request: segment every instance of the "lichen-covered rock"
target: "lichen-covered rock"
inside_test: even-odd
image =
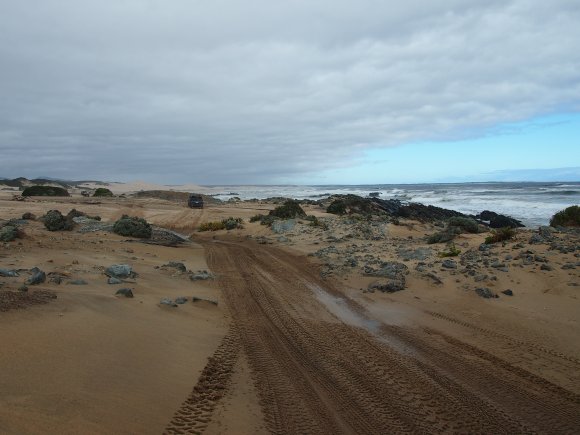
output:
[[[388,261],[380,264],[379,269],[367,265],[363,268],[363,272],[367,275],[372,276],[384,277],[392,279],[400,279],[409,273],[408,267],[404,264],[399,262],[392,261]]]
[[[133,278],[138,275],[133,271],[131,266],[127,264],[115,264],[110,266],[105,270],[105,274],[109,277],[121,279],[128,278]]]
[[[134,237],[141,238],[150,238],[152,234],[152,227],[145,219],[136,217],[131,217],[127,215],[123,215],[123,217],[115,222],[113,227],[113,231],[117,234],[124,236]]]

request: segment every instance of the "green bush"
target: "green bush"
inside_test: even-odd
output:
[[[72,230],[74,226],[74,222],[72,220],[72,215],[63,216],[59,210],[50,210],[42,219],[45,226],[49,231],[68,231]]]
[[[328,225],[324,222],[320,220],[315,216],[306,216],[308,217],[304,218],[310,222],[310,226],[322,228],[323,230],[327,230],[328,229]]]
[[[477,234],[479,231],[479,224],[474,219],[461,217],[453,217],[448,219],[447,223],[448,227],[453,227],[461,229],[462,232]]]
[[[61,187],[35,185],[35,186],[26,187],[22,192],[22,196],[70,196],[67,190]]]
[[[306,214],[297,201],[293,200],[288,200],[281,206],[277,206],[274,210],[270,211],[269,215],[272,216],[283,219],[290,219],[298,217],[305,218]]]
[[[150,238],[152,234],[152,227],[145,219],[136,217],[131,217],[127,215],[123,215],[122,218],[116,221],[113,227],[113,232],[120,235],[125,236],[141,238]]]
[[[19,237],[19,231],[17,227],[15,226],[10,225],[6,225],[1,228],[0,229],[0,241],[3,242],[9,242],[14,240]]]
[[[461,233],[460,229],[456,227],[449,227],[444,230],[436,233],[435,233],[428,237],[427,242],[429,244],[440,243],[444,243],[452,241],[455,237]]]
[[[513,228],[509,227],[504,227],[496,230],[492,230],[490,236],[486,237],[485,244],[492,244],[509,240],[513,238],[516,234],[516,232]]]
[[[443,258],[448,257],[453,257],[457,256],[462,252],[454,245],[456,244],[451,244],[448,251],[444,251],[438,254],[438,256]]]
[[[567,208],[558,212],[551,218],[550,222],[550,226],[580,227],[580,206],[575,205]]]
[[[93,194],[93,197],[114,197],[113,192],[106,188],[97,188]]]
[[[221,221],[216,221],[203,223],[199,226],[198,231],[200,232],[209,231],[230,230],[234,229],[243,228],[242,222],[244,221],[240,218],[236,218],[230,217]]]
[[[264,216],[265,215],[259,214],[258,214],[251,217],[250,216],[249,222],[252,222],[250,223],[261,221]]]
[[[328,206],[326,212],[329,213],[339,215],[343,215],[347,213],[346,203],[342,200],[335,200]]]

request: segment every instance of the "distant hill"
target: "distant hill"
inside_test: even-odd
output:
[[[22,188],[34,185],[46,185],[62,187],[67,188],[71,188],[76,187],[84,183],[92,183],[100,185],[106,185],[108,184],[100,181],[86,180],[79,181],[61,180],[50,177],[45,177],[32,179],[28,179],[23,177],[17,177],[19,178],[12,179],[0,178],[0,185],[12,187]]]

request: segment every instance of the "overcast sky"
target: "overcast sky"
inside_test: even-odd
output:
[[[580,0],[525,1],[411,0],[392,2],[381,0],[260,0],[0,0],[0,177],[44,175],[69,179],[138,180],[167,183],[227,184],[232,183],[357,183],[404,182],[438,180],[478,158],[483,159],[473,173],[508,169],[547,168],[542,153],[525,161],[525,168],[515,160],[508,164],[478,147],[478,140],[497,137],[509,150],[511,137],[534,134],[545,123],[557,137],[559,125],[572,132],[548,143],[537,143],[536,148],[562,157],[549,162],[552,167],[580,166],[578,115],[580,108]],[[447,153],[447,166],[434,168],[428,156],[438,152]]]

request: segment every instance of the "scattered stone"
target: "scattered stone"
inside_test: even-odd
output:
[[[478,296],[485,298],[497,298],[498,296],[492,292],[489,288],[485,287],[481,288],[476,288],[475,291]]]
[[[17,289],[22,292],[26,292],[28,291],[28,287],[26,285],[22,285]]]
[[[120,278],[118,279],[127,278],[134,278],[138,275],[133,271],[131,266],[126,264],[115,264],[110,266],[105,270],[105,274],[109,277]]]
[[[68,282],[68,284],[73,285],[88,285],[88,282],[82,279],[75,279],[77,280],[72,280]]]
[[[474,276],[474,278],[475,282],[479,282],[484,281],[488,279],[488,275],[486,274],[478,274]]]
[[[175,299],[175,303],[178,304],[184,304],[188,301],[187,297],[178,297]]]
[[[0,276],[5,277],[18,277],[19,275],[19,274],[16,270],[0,269]]]
[[[109,277],[107,282],[112,285],[121,284],[123,283],[123,281],[115,277]]]
[[[368,286],[369,290],[378,290],[382,292],[391,293],[397,292],[405,289],[405,282],[404,278],[402,279],[397,279],[389,280],[385,282],[379,282],[373,283]]]
[[[169,263],[162,266],[163,267],[169,267],[174,268],[180,271],[181,272],[185,272],[187,271],[186,267],[183,262],[178,262],[170,261]]]
[[[432,255],[432,250],[429,248],[419,248],[414,250],[412,249],[400,249],[397,254],[401,258],[405,261],[416,260],[423,261]]]
[[[378,269],[372,267],[366,264],[363,269],[364,274],[371,276],[375,276],[389,278],[395,280],[397,280],[402,278],[409,273],[408,267],[404,264],[399,262],[391,261],[381,263]]]
[[[506,267],[505,263],[501,262],[497,260],[493,261],[495,262],[492,262],[491,267],[496,268],[504,268]]]
[[[457,269],[457,263],[453,260],[449,259],[443,260],[442,267],[449,269]]]
[[[294,219],[288,219],[286,220],[276,220],[272,223],[271,228],[274,233],[279,234],[285,233],[293,230],[296,224],[296,220]]]
[[[189,278],[193,281],[213,279],[214,277],[215,276],[206,270],[201,270],[194,272],[190,272]]]
[[[443,284],[443,282],[435,273],[429,272],[424,274],[425,277],[428,278],[432,279],[435,284]]]
[[[566,270],[575,269],[576,267],[576,265],[572,263],[567,263],[563,265],[562,265],[561,269]]]
[[[36,217],[33,213],[29,212],[25,212],[22,216],[22,219],[25,220],[35,220],[36,218]]]
[[[508,296],[513,296],[513,291],[511,289],[507,289],[501,292],[501,293]]]
[[[115,293],[115,295],[120,295],[129,298],[133,298],[134,296],[131,288],[120,288],[122,289],[118,289]]]
[[[37,285],[42,283],[45,282],[46,278],[46,273],[36,267],[30,270],[32,276],[28,279],[26,280],[25,284],[30,285]]]
[[[171,300],[172,299],[166,298],[162,298],[160,302],[161,305],[165,305],[173,307],[177,307],[178,305]]]
[[[548,271],[552,271],[553,269],[550,265],[544,264],[542,264],[540,268],[541,270]]]

